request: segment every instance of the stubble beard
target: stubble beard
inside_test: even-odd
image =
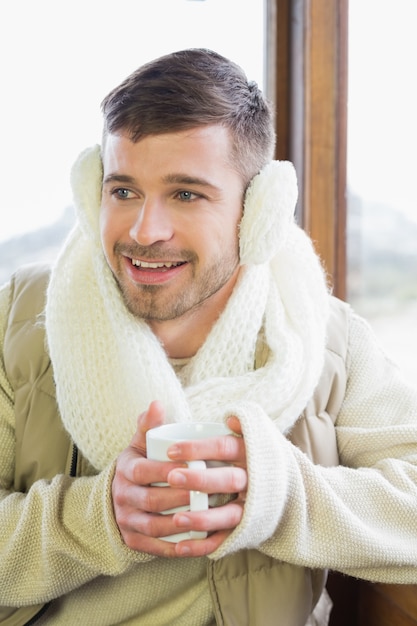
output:
[[[122,296],[127,309],[135,316],[149,322],[162,322],[177,319],[189,313],[196,312],[208,299],[219,291],[230,279],[238,264],[237,254],[226,258],[222,257],[222,262],[214,263],[206,269],[202,275],[196,278],[195,264],[189,263],[192,270],[188,286],[181,285],[177,290],[173,291],[169,285],[134,285],[126,279],[122,271],[116,279]]]

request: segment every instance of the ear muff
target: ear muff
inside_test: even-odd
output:
[[[242,265],[260,264],[268,262],[277,254],[286,241],[290,227],[294,222],[294,212],[298,195],[297,181],[294,166],[289,161],[271,161],[252,180],[245,195],[244,210],[239,230],[240,260]]]
[[[73,195],[74,203],[80,225],[85,235],[95,240],[99,237],[99,231],[98,224],[101,201],[103,174],[103,169],[101,155],[101,149],[98,144],[85,150],[79,155],[72,168],[71,173],[71,184]]]

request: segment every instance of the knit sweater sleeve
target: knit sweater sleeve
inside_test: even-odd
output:
[[[311,568],[328,568],[361,578],[390,583],[415,583],[417,577],[417,391],[404,382],[397,367],[384,355],[368,324],[352,312],[349,332],[348,383],[345,397],[336,424],[340,464],[337,468],[314,465],[305,455],[275,429],[266,415],[249,406],[240,413],[245,436],[248,456],[249,488],[244,517],[239,527],[212,557],[217,558],[231,551],[244,547],[254,547],[279,560]]]
[[[125,571],[136,561],[150,559],[147,555],[134,553],[123,544],[112,514],[111,493],[111,484],[114,468],[113,463],[96,476],[74,479],[60,474],[50,481],[37,480],[26,495],[13,491],[15,433],[14,426],[14,394],[5,372],[3,355],[0,360],[0,590],[0,606],[18,606],[41,603],[62,595],[99,575],[116,575]],[[3,346],[10,291],[8,284],[0,289],[0,346]]]

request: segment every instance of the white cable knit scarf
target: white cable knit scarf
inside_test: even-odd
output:
[[[240,234],[241,274],[231,298],[200,350],[186,366],[187,388],[182,387],[157,339],[145,323],[128,312],[102,252],[98,225],[102,177],[100,150],[97,146],[82,153],[73,169],[72,182],[78,221],[53,269],[47,297],[46,318],[47,339],[55,376],[58,403],[64,425],[82,452],[97,469],[103,469],[128,445],[135,430],[137,417],[156,398],[166,405],[169,420],[217,421],[232,413],[239,415],[239,407],[255,406],[269,417],[283,433],[290,428],[309,400],[318,381],[323,363],[328,304],[328,293],[323,272],[310,240],[292,219],[298,190],[292,164],[285,162],[271,162],[252,182],[246,196]],[[263,327],[270,356],[264,367],[254,371],[254,357],[259,334]]]

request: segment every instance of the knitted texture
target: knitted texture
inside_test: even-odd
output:
[[[291,163],[283,161],[279,163],[272,161],[252,180],[246,193],[245,210],[240,226],[240,258],[242,264],[258,264],[270,261],[286,243],[288,235],[291,231],[291,223],[293,219],[293,213],[297,198],[297,184],[295,170]]]
[[[271,493],[279,478],[279,463],[271,464],[267,487],[258,466],[269,451],[269,458],[276,458],[274,428],[284,432],[293,425],[314,391],[322,369],[329,301],[325,277],[310,240],[294,222],[293,215],[297,194],[295,174],[290,163],[272,162],[253,180],[246,198],[240,232],[241,270],[238,282],[225,308],[200,350],[186,366],[187,387],[182,387],[159,342],[146,323],[129,313],[102,252],[98,224],[102,172],[99,146],[83,152],[73,169],[72,181],[78,221],[53,269],[47,298],[46,317],[47,337],[56,380],[57,396],[63,423],[83,453],[97,469],[102,469],[129,443],[136,427],[137,416],[156,398],[165,404],[169,421],[221,421],[232,413],[241,419],[249,460],[249,492],[241,529],[245,528],[245,545],[258,522],[248,520],[255,510],[263,511],[263,520],[253,538],[254,546],[270,535],[278,519]],[[270,357],[264,367],[254,371],[254,356],[259,333],[263,327]],[[262,438],[255,436],[260,427],[264,430]],[[264,255],[260,264],[260,249]]]

